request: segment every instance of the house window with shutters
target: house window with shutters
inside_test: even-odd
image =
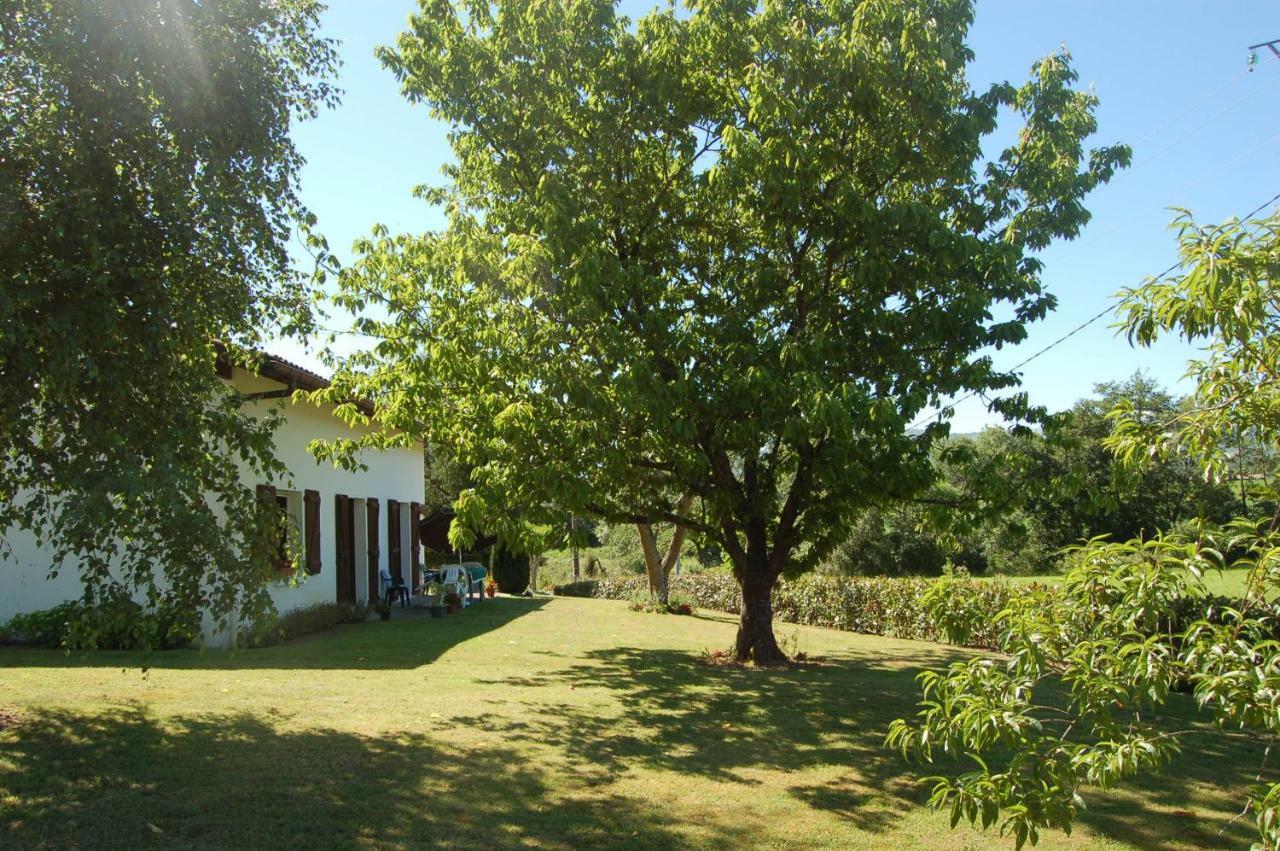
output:
[[[278,549],[273,560],[275,567],[282,573],[281,580],[286,582],[293,573],[293,566],[289,557],[291,551],[302,556],[303,566],[307,573],[313,575],[319,573],[321,568],[320,555],[319,515],[320,497],[317,491],[311,490],[300,492],[277,489],[269,485],[257,485],[258,498],[265,504],[279,510],[285,522],[281,530]]]
[[[304,505],[302,492],[277,489],[275,493],[275,502],[285,519],[285,524],[281,529],[276,565],[278,570],[287,575],[293,573],[293,566],[290,559],[290,546],[295,554],[299,553],[303,542],[304,518]]]

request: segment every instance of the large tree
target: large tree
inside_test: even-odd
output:
[[[255,496],[241,481],[236,463],[264,478],[282,472],[272,455],[271,422],[250,417],[214,374],[218,353],[242,364],[263,334],[306,325],[310,288],[291,263],[286,245],[309,220],[295,192],[301,159],[290,138],[291,126],[333,100],[334,51],[315,31],[321,7],[311,0],[15,0],[0,9],[0,426],[0,530],[27,528],[51,543],[55,569],[79,569],[89,601],[121,588],[155,602],[167,590],[177,605],[225,614],[237,605],[249,615],[269,603],[263,590],[264,562],[250,555],[265,543],[255,520]]]
[[[387,423],[449,443],[475,465],[475,489],[460,500],[460,513],[495,511],[505,504],[595,514],[615,523],[672,522],[723,546],[743,590],[737,657],[768,664],[783,659],[772,633],[770,593],[779,575],[806,570],[829,549],[856,508],[928,485],[930,442],[946,431],[945,415],[918,435],[907,424],[954,393],[1009,388],[1017,377],[996,368],[986,352],[1025,339],[1025,325],[1053,308],[1033,252],[1076,232],[1088,218],[1081,199],[1128,158],[1120,146],[1086,152],[1096,99],[1073,88],[1076,76],[1064,51],[1037,62],[1027,83],[973,90],[966,78],[972,4],[966,0],[690,3],[627,21],[609,0],[425,0],[394,48],[380,54],[410,97],[452,127],[447,186],[422,190],[449,217],[443,231],[420,236],[375,234],[343,281],[342,303],[355,310],[377,302],[386,314],[366,317],[360,328],[383,339],[375,350],[351,360],[335,393],[370,392],[382,399]],[[1011,145],[987,161],[983,148],[1004,108],[1022,120]]]

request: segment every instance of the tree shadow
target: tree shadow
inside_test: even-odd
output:
[[[535,613],[547,603],[547,598],[498,597],[436,620],[425,615],[395,618],[388,622],[372,620],[361,624],[345,624],[326,631],[269,647],[231,651],[214,649],[162,651],[143,653],[116,651],[72,652],[0,646],[0,668],[37,667],[75,667],[231,670],[273,669],[364,670],[408,669],[428,664],[455,646],[505,626],[518,618]]]
[[[576,691],[607,688],[625,708],[620,716],[601,715],[595,707],[527,700],[528,710],[518,722],[495,719],[499,736],[547,743],[601,774],[601,783],[619,778],[632,764],[746,786],[760,784],[752,769],[798,772],[817,767],[849,766],[853,774],[837,783],[791,785],[788,791],[797,801],[841,815],[863,830],[885,830],[909,807],[921,805],[928,795],[897,755],[882,748],[889,721],[912,711],[913,671],[956,655],[922,645],[919,658],[897,658],[911,667],[890,667],[859,659],[824,660],[781,671],[713,666],[679,650],[621,648],[587,652],[587,661],[554,673],[487,681],[520,689],[569,686]]]
[[[871,655],[849,654],[780,671],[710,666],[694,655],[676,650],[627,648],[603,649],[585,653],[585,661],[554,673],[488,681],[524,690],[568,686],[588,700],[592,689],[605,689],[625,708],[619,716],[602,715],[596,706],[539,701],[531,694],[522,721],[495,720],[494,732],[506,739],[546,743],[591,766],[603,783],[619,778],[632,764],[751,787],[759,783],[759,769],[789,773],[840,766],[848,769],[839,779],[791,784],[788,794],[809,807],[838,814],[862,830],[888,831],[905,813],[926,803],[929,789],[920,779],[955,768],[955,762],[913,767],[883,745],[890,722],[914,714],[920,690],[914,678],[921,668],[941,666],[961,654],[944,648],[904,643],[905,654],[895,654],[890,665]],[[1182,756],[1160,776],[1143,778],[1120,792],[1089,791],[1079,820],[1101,834],[1146,848],[1184,847],[1189,840],[1202,847],[1245,846],[1253,837],[1250,820],[1229,821],[1261,762],[1264,744],[1206,725],[1191,700],[1179,694],[1162,720],[1171,728],[1192,728]]]
[[[583,795],[550,786],[547,775],[514,750],[490,746],[452,747],[418,734],[373,737],[331,730],[282,731],[252,715],[181,716],[160,721],[136,706],[85,716],[53,711],[25,720],[0,739],[0,800],[6,801],[0,826],[0,846],[104,848],[135,847],[509,847],[523,845],[561,849],[614,845],[623,837],[635,847],[689,848],[691,838],[657,808],[609,794]],[[702,826],[698,843],[739,844],[745,839],[728,829]]]

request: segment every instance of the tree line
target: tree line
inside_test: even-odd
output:
[[[1143,423],[1171,423],[1192,409],[1193,397],[1177,397],[1139,371],[1123,381],[1098,383],[1093,394],[1047,421],[1045,428],[1036,430],[990,427],[977,434],[952,437],[936,446],[933,457],[939,483],[919,498],[869,509],[858,517],[848,535],[821,568],[828,572],[861,575],[940,575],[948,565],[959,565],[976,574],[1047,574],[1061,569],[1065,550],[1098,536],[1117,541],[1152,537],[1160,533],[1219,527],[1234,517],[1274,511],[1275,450],[1248,433],[1232,437],[1221,476],[1208,476],[1201,465],[1185,455],[1161,456],[1137,471],[1118,461],[1107,442],[1112,437],[1116,410],[1127,411]]]

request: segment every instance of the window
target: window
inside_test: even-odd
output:
[[[281,572],[292,574],[294,565],[290,554],[302,558],[303,501],[302,494],[296,491],[276,490],[275,502],[285,517],[285,523],[281,529],[277,558],[277,567]]]

